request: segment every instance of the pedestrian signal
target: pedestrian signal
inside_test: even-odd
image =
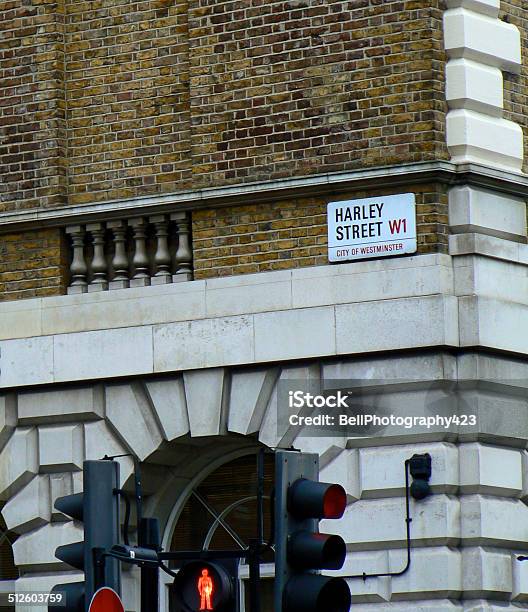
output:
[[[225,559],[215,561],[207,561],[193,560],[184,564],[179,571],[175,580],[172,590],[175,608],[179,612],[231,612],[238,609],[238,593],[237,589],[239,560]]]
[[[200,600],[200,605],[199,610],[213,610],[212,601],[214,589],[214,585],[212,577],[209,574],[209,569],[204,567],[201,571],[201,575],[198,579],[197,584],[197,589],[199,594]]]

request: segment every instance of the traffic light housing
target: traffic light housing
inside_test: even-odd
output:
[[[409,468],[413,481],[410,488],[410,493],[413,498],[417,500],[421,500],[430,495],[431,491],[429,481],[431,477],[432,469],[432,460],[429,453],[423,454],[414,454],[409,460]]]
[[[119,542],[119,502],[118,498],[119,478],[119,463],[108,460],[91,460],[83,462],[83,493],[69,495],[56,499],[55,508],[73,519],[84,523],[84,541],[60,546],[56,549],[55,556],[60,560],[77,569],[84,570],[85,582],[59,584],[52,588],[52,593],[63,593],[66,597],[59,604],[49,605],[48,610],[67,612],[86,612],[93,596],[99,587],[104,586],[110,587],[120,594],[120,575],[118,561],[109,557],[104,557],[104,571],[98,571],[94,560],[97,552],[106,551]]]
[[[321,534],[318,527],[320,519],[340,519],[346,507],[346,493],[340,485],[318,482],[318,455],[288,451],[277,451],[276,457],[275,502],[275,579],[274,612],[349,612],[351,597],[347,582],[343,578],[322,576],[320,570],[336,570],[342,568],[346,555],[346,544],[340,536]]]
[[[171,589],[171,612],[237,612],[239,608],[239,588],[238,573],[239,559],[232,558],[215,560],[192,560],[184,563],[179,570]]]

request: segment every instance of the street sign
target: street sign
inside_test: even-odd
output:
[[[124,612],[124,607],[118,594],[112,589],[108,587],[101,587],[94,595],[89,607],[89,612]]]
[[[328,247],[329,262],[333,262],[398,255],[406,253],[413,253],[417,250],[416,227],[415,193],[404,194],[331,202],[327,205]]]

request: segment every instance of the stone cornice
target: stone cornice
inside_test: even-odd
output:
[[[468,184],[493,189],[499,192],[528,198],[528,175],[513,173],[475,164],[455,164],[445,161],[434,161],[345,172],[259,182],[224,187],[182,191],[164,195],[56,208],[23,210],[0,213],[0,233],[36,228],[71,225],[75,223],[106,220],[173,211],[177,209],[190,210],[207,207],[266,202],[284,198],[317,196],[350,193],[362,189],[395,187],[421,183],[434,182],[450,185]]]

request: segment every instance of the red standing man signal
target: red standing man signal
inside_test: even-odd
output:
[[[200,597],[200,611],[205,610],[213,610],[211,602],[211,598],[213,591],[213,581],[207,569],[202,569],[201,574],[198,580],[197,586]]]

